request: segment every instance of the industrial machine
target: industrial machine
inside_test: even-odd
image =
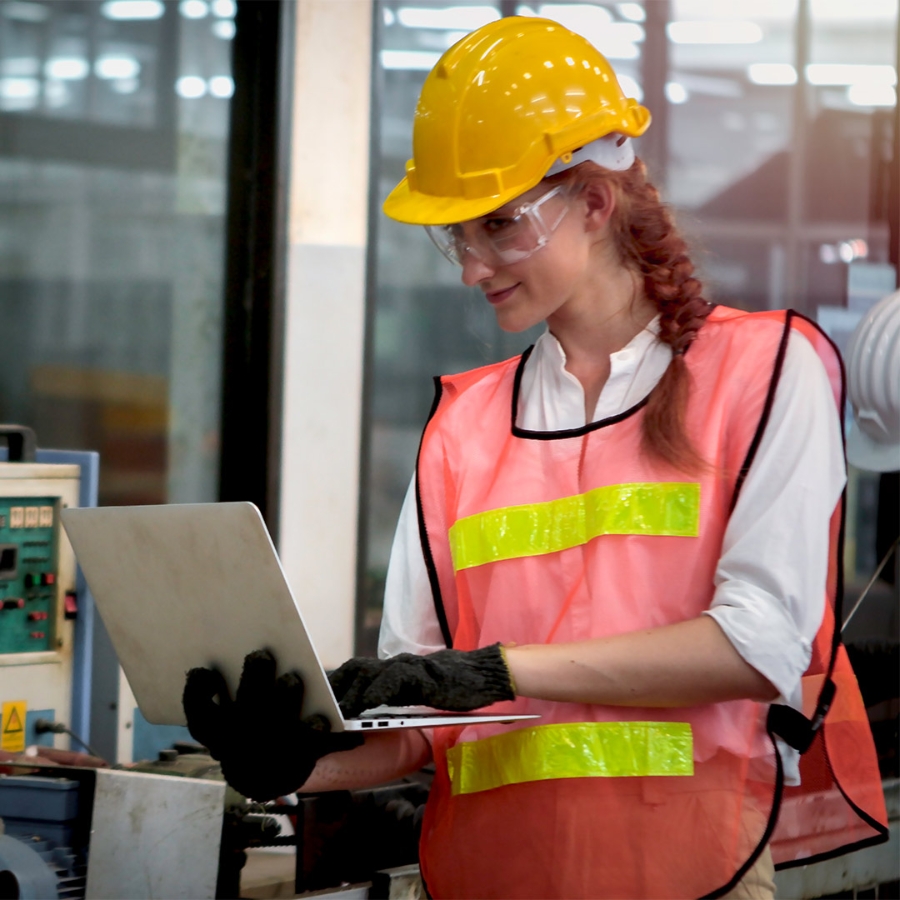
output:
[[[252,803],[224,784],[219,766],[196,745],[181,745],[161,753],[159,759],[122,769],[51,766],[36,758],[0,768],[0,899],[29,900],[107,900],[111,898],[235,898],[246,895],[242,890],[242,874],[248,850],[296,846],[296,856],[282,857],[290,866],[284,880],[299,892],[336,888],[342,884],[371,882],[369,897],[397,896],[389,884],[416,863],[418,829],[428,790],[428,776],[421,775],[370,790],[302,796],[295,806]]]
[[[78,464],[36,462],[34,434],[28,429],[7,426],[0,429],[9,442],[9,461],[0,462],[0,705],[0,753],[13,754],[23,751],[28,744],[51,743],[51,734],[39,735],[34,724],[40,719],[72,725],[75,678],[75,619],[78,613],[75,558],[59,522],[61,508],[80,504],[81,468]]]
[[[0,815],[5,833],[0,835],[0,897],[24,900],[80,900],[84,898],[214,898],[216,894],[226,786],[222,781],[182,778],[105,768],[72,768],[43,766],[26,770],[18,766],[11,771],[25,772],[0,778]]]

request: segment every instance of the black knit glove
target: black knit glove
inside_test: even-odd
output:
[[[401,706],[425,706],[454,711],[470,711],[503,700],[513,700],[515,693],[510,673],[498,643],[475,651],[444,650],[423,656],[406,653],[384,660],[362,657],[350,659],[330,675],[330,681],[345,717],[355,716],[364,710],[382,705]]]
[[[360,735],[347,732],[331,734],[328,720],[320,714],[301,719],[304,688],[302,679],[297,672],[288,672],[276,678],[276,662],[271,652],[263,650],[246,655],[236,697],[233,701],[220,671],[197,667],[188,672],[183,695],[183,706],[191,735],[219,761],[226,781],[243,796],[261,801],[269,800],[297,791],[309,777],[318,759],[332,752],[352,749],[364,741]]]

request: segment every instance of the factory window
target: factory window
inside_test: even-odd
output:
[[[41,446],[99,450],[101,503],[125,504],[217,499],[227,158],[236,3],[232,0],[192,0],[181,4],[156,0],[107,0],[96,2],[4,0],[0,4],[0,384],[0,421],[32,425]]]
[[[667,28],[669,55],[665,192],[678,210],[681,224],[701,249],[697,257],[713,300],[752,310],[792,307],[817,321],[845,352],[851,332],[867,309],[896,287],[898,224],[889,199],[898,196],[896,117],[897,5],[893,0],[857,4],[846,0],[770,0],[764,3],[718,3],[707,0],[673,0]],[[895,561],[889,561],[844,636],[868,703],[884,773],[898,775],[896,753],[897,701],[884,686],[896,668],[899,620]],[[852,608],[897,532],[897,475],[865,471],[849,465],[845,551],[845,613]],[[845,424],[851,427],[849,406]]]

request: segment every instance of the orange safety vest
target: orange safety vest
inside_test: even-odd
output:
[[[872,738],[858,687],[839,639],[842,501],[833,517],[827,610],[804,682],[805,715],[746,699],[677,710],[551,702],[522,697],[492,707],[491,712],[538,713],[539,721],[435,729],[436,773],[423,824],[420,859],[425,884],[433,897],[688,898],[723,896],[739,882],[768,843],[781,868],[887,839],[886,814]],[[467,650],[495,643],[565,643],[661,626],[697,617],[710,606],[725,528],[767,422],[790,333],[798,330],[817,348],[832,381],[838,408],[844,407],[839,353],[813,324],[791,312],[749,314],[720,307],[712,311],[684,360],[693,378],[685,428],[710,470],[694,478],[640,452],[644,400],[620,415],[570,431],[524,432],[515,422],[521,376],[527,356],[437,380],[437,397],[422,439],[417,470],[420,534],[439,621],[448,646]],[[801,763],[802,788],[784,787],[774,733],[798,748],[811,744]]]

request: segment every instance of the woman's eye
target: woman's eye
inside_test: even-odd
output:
[[[501,233],[510,228],[516,223],[517,219],[510,217],[497,217],[484,220],[483,227],[486,233],[490,235]]]

